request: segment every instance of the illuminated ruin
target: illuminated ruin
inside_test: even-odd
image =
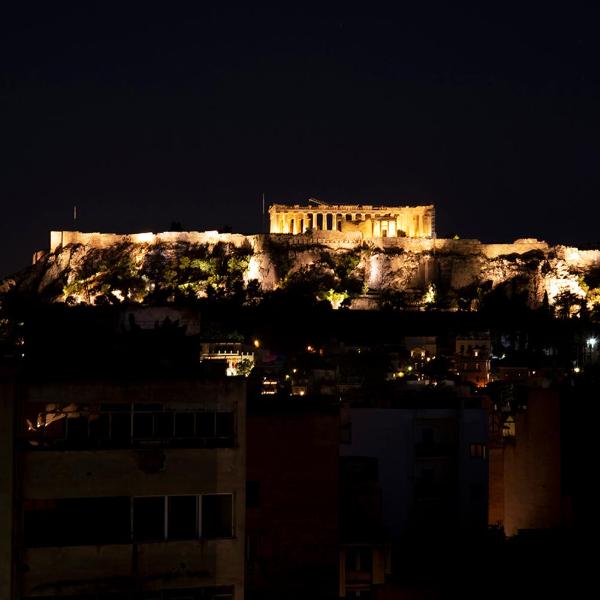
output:
[[[310,231],[335,231],[344,233],[357,232],[366,240],[390,237],[430,238],[435,236],[435,210],[433,205],[421,206],[392,206],[354,205],[329,205],[310,199],[315,205],[302,206],[298,205],[290,206],[275,203],[269,208],[270,224],[270,234],[303,234]]]

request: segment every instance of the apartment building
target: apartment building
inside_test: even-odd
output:
[[[10,599],[24,598],[67,599],[222,600],[243,598],[245,518],[245,384],[240,378],[212,380],[192,377],[146,376],[142,379],[71,379],[64,381],[22,379],[6,372],[0,384],[2,436],[1,441],[0,518],[2,525],[0,544],[0,597]]]

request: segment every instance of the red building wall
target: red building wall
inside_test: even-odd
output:
[[[294,401],[294,405],[283,404],[267,406],[264,402],[259,411],[250,409],[247,422],[247,478],[248,482],[247,531],[247,569],[246,582],[247,598],[286,597],[336,597],[338,581],[339,532],[338,528],[339,412],[337,408],[312,407],[307,403]]]

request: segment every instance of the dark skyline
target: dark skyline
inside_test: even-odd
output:
[[[507,4],[467,9],[432,2],[391,9],[282,5],[278,7],[188,5],[88,2],[83,4],[25,3],[4,11],[0,21],[1,195],[2,199],[0,276],[28,265],[32,251],[46,247],[50,229],[72,228],[72,206],[78,205],[78,230],[128,232],[165,230],[176,220],[187,229],[208,229],[228,225],[240,232],[260,231],[260,194],[269,202],[302,203],[311,195],[327,202],[436,204],[438,232],[501,242],[527,236],[575,245],[599,241],[600,137],[597,9],[510,8]]]

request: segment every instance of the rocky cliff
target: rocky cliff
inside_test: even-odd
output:
[[[599,298],[600,250],[583,250],[562,246],[550,247],[546,243],[528,239],[509,244],[483,244],[475,240],[448,240],[393,238],[364,243],[359,235],[320,231],[315,235],[258,235],[220,234],[216,232],[175,232],[126,236],[111,234],[85,234],[77,232],[52,232],[50,251],[36,253],[33,266],[2,282],[0,292],[14,291],[39,296],[50,302],[86,303],[170,301],[182,294],[189,298],[201,298],[214,293],[251,293],[255,299],[263,293],[305,282],[313,282],[316,293],[338,305],[343,301],[354,308],[375,308],[381,304],[381,299],[395,295],[411,305],[436,304],[441,308],[476,308],[481,297],[494,291],[525,297],[531,308],[547,302],[551,305],[566,295],[581,306],[592,304]]]

